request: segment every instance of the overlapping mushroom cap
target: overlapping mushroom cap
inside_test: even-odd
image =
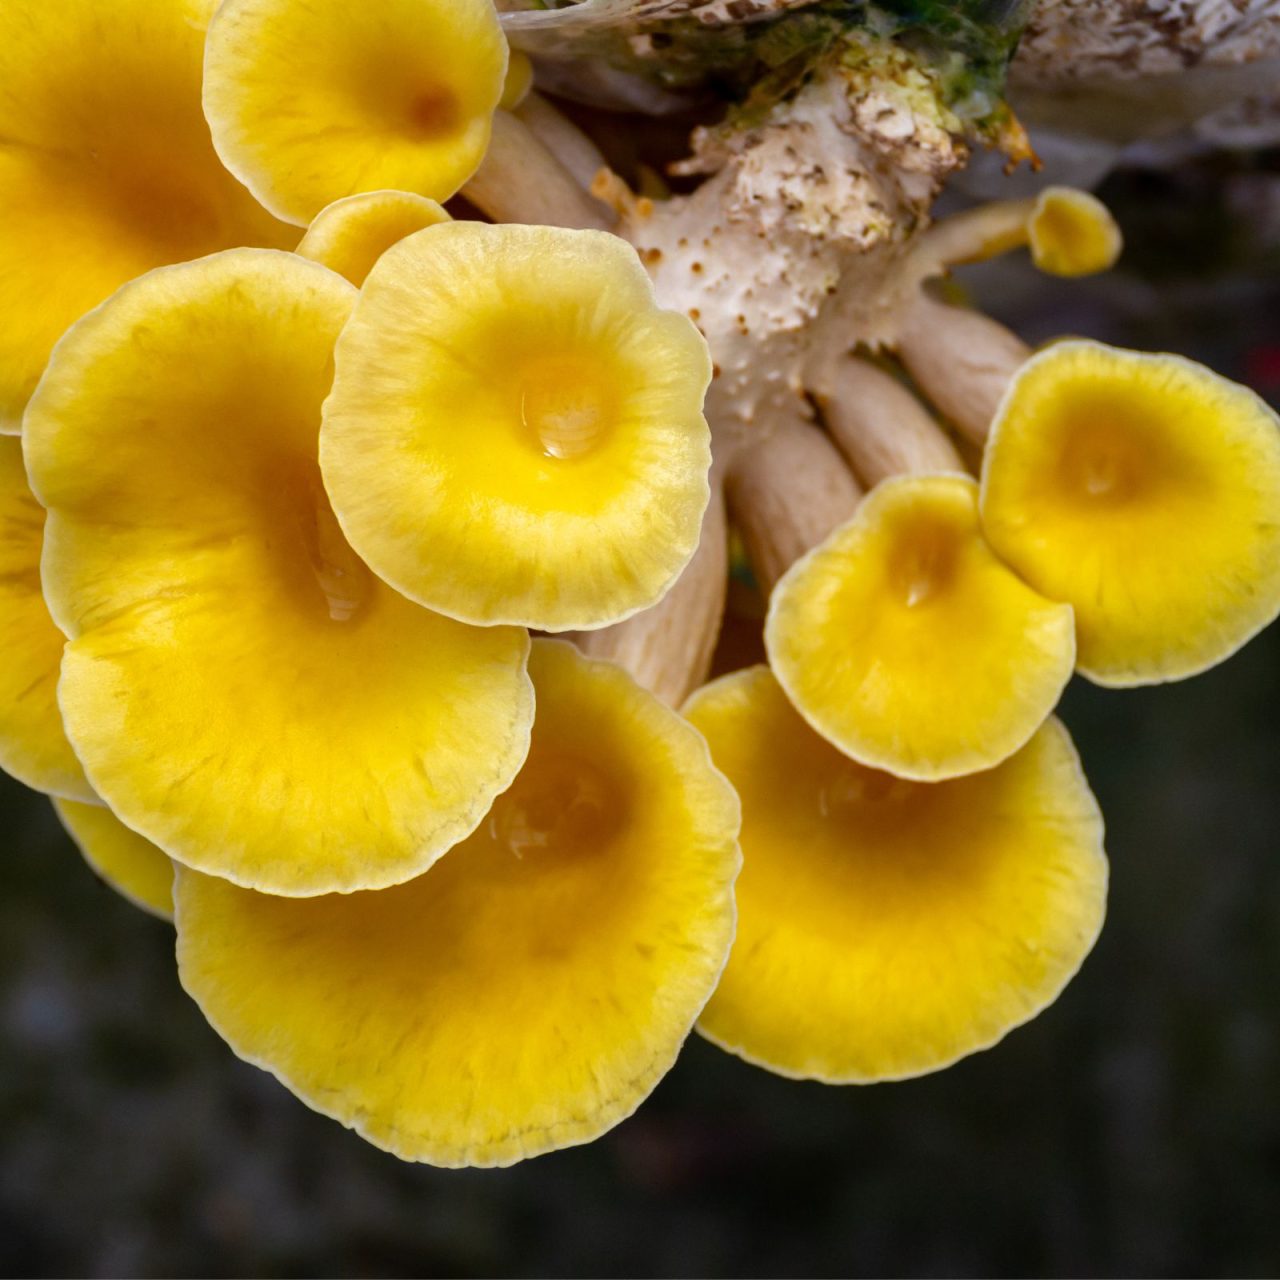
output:
[[[165,919],[172,919],[173,862],[153,844],[127,827],[106,806],[55,799],[54,808],[60,820],[90,866],[113,889],[142,909]]]
[[[330,0],[224,0],[209,30],[205,63],[204,106],[219,156],[265,205],[283,219],[305,225],[329,203],[358,192],[397,188],[441,200],[451,197],[479,166],[489,141],[492,117],[503,95],[508,53],[492,0],[378,0],[377,4]]]
[[[41,589],[40,564],[45,514],[28,487],[19,439],[0,437],[0,753],[0,768],[34,789],[86,802],[95,798],[64,733],[56,695],[64,638],[50,617]]]
[[[238,245],[293,246],[298,232],[272,218],[218,162],[201,109],[200,92],[204,29],[213,8],[212,0],[112,0],[6,0],[0,8],[0,292],[0,431],[18,432],[24,407],[54,343],[70,324],[123,283],[149,269]]]
[[[1048,274],[1064,277],[1086,276],[1107,270],[1114,265],[1122,249],[1121,232],[1105,205],[1089,192],[1069,187],[1051,186],[1042,191],[1035,200],[1027,225],[1027,240],[1036,267]]]
[[[1075,654],[1071,608],[1040,597],[994,556],[979,530],[976,484],[964,476],[936,474],[883,481],[860,505],[854,517],[788,570],[771,595],[765,638],[773,670],[795,705],[814,728],[854,759],[905,777],[928,780],[959,775],[995,765],[1023,745],[1050,713],[1072,671]]]
[[[419,608],[379,583],[344,541],[325,496],[315,455],[321,403],[330,383],[332,346],[356,292],[336,274],[297,256],[266,250],[236,250],[141,277],[73,328],[60,345],[29,409],[24,442],[33,485],[48,511],[43,583],[53,616],[69,637],[59,694],[66,728],[94,788],[128,824],[189,865],[273,892],[302,895],[387,885],[415,876],[472,829],[524,760],[532,711],[524,632],[508,628],[474,630]]]
[[[412,233],[449,220],[447,212],[435,201],[411,193],[399,191],[374,191],[343,198],[326,207],[314,219],[297,247],[297,252],[334,270],[358,287],[362,285],[376,261],[391,246]]]
[[[995,551],[1037,590],[1075,608],[1081,671],[1102,685],[1130,685],[1187,677],[1221,661],[1280,613],[1280,421],[1257,395],[1186,359],[1114,349],[1092,341],[1065,341],[1047,348],[1019,370],[997,414],[984,461],[981,504],[983,528]]]
[[[413,234],[388,251],[371,271],[336,351],[336,374],[321,433],[321,465],[335,511],[352,544],[374,571],[411,598],[452,617],[481,624],[518,623],[554,631],[607,625],[655,602],[676,578],[695,550],[709,495],[710,433],[700,410],[712,370],[705,342],[687,317],[657,308],[651,284],[632,247],[606,232],[454,222]]]
[[[386,891],[300,900],[266,896],[181,869],[177,881],[178,956],[182,981],[215,1027],[243,1057],[275,1073],[306,1102],[404,1158],[444,1165],[497,1165],[591,1139],[630,1114],[670,1066],[720,974],[734,930],[733,882],[739,867],[737,799],[691,728],[614,666],[588,661],[563,641],[535,641],[530,666],[537,691],[538,715],[527,765],[478,830],[422,877]]]
[[[779,1073],[841,1083],[899,1079],[935,1070],[995,1042],[1055,999],[1090,950],[1103,921],[1107,877],[1101,818],[1065,729],[1051,718],[1022,750],[995,769],[942,783],[914,783],[857,765],[811,731],[797,715],[766,667],[755,667],[720,679],[694,694],[685,712],[708,739],[713,758],[738,789],[743,802],[743,870],[738,886],[739,930],[725,975],[698,1025],[703,1034],[726,1049]]]

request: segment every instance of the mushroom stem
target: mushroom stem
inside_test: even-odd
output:
[[[911,375],[931,403],[968,438],[978,445],[984,443],[997,407],[1014,373],[1031,354],[1031,349],[1008,329],[978,311],[946,305],[923,291],[905,308],[898,340],[898,352]]]
[[[938,267],[948,267],[986,260],[1021,247],[1028,242],[1030,221],[1038,201],[1032,197],[1027,199],[990,202],[941,219],[921,235],[912,253],[913,258],[928,260],[933,267],[929,274],[934,274]]]
[[[888,477],[904,474],[965,471],[964,463],[951,440],[910,390],[889,373],[864,358],[846,357],[830,373],[826,388],[812,392],[833,440],[860,480],[869,489]]]
[[[730,466],[727,488],[729,506],[742,535],[753,570],[766,595],[791,565],[853,514],[861,497],[861,488],[839,453],[821,429],[796,420],[736,456]]]
[[[727,532],[724,491],[716,475],[712,474],[710,501],[704,516],[700,542],[696,552],[675,584],[657,604],[623,621],[603,629],[578,634],[574,639],[586,655],[615,662],[629,672],[637,682],[668,704],[678,708],[708,675],[723,615],[728,573]]]
[[[570,173],[583,189],[589,191],[598,173],[609,165],[595,143],[565,115],[540,94],[533,92],[527,96],[514,113]]]
[[[499,110],[494,117],[491,145],[479,169],[463,188],[460,194],[494,220],[581,229],[612,230],[613,220],[607,207],[591,197],[576,180],[573,174],[522,120],[510,112]]]

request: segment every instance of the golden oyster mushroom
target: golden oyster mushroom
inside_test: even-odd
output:
[[[274,1073],[305,1102],[403,1158],[447,1166],[499,1165],[593,1139],[632,1113],[671,1065],[722,970],[734,929],[733,883],[739,867],[737,799],[694,730],[616,667],[587,660],[564,641],[535,640],[530,663],[539,705],[528,762],[481,827],[426,874],[395,889],[301,900],[267,896],[180,868],[175,889],[181,982],[240,1056]]]
[[[315,454],[321,403],[331,381],[333,344],[356,295],[341,277],[296,255],[264,250],[234,250],[141,277],[77,325],[60,344],[29,409],[25,445],[34,488],[49,511],[43,582],[53,615],[69,638],[59,695],[67,731],[95,790],[125,822],[180,862],[268,892],[302,895],[385,886],[417,875],[476,825],[525,758],[532,711],[525,632],[511,628],[472,629],[419,608],[378,582],[343,539],[325,495]]]
[[[374,191],[343,198],[326,207],[314,219],[297,247],[297,253],[333,269],[359,288],[377,260],[393,245],[412,233],[449,220],[447,212],[435,201],[411,193],[396,191]]]
[[[173,919],[173,862],[152,843],[128,828],[108,809],[99,803],[81,803],[54,798],[53,803],[57,816],[93,871],[114,890],[143,910],[164,919]]]

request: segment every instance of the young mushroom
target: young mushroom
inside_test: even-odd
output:
[[[449,220],[449,215],[437,202],[409,192],[385,190],[363,193],[338,200],[321,211],[312,222],[297,247],[296,252],[334,270],[359,288],[376,262],[391,246],[413,233]]]
[[[1051,1004],[1077,970],[1098,936],[1104,916],[1107,875],[1101,818],[1065,729],[1051,718],[1021,751],[994,769],[946,782],[916,783],[863,767],[837,751],[803,723],[766,667],[754,667],[719,679],[698,692],[684,710],[743,799],[743,871],[738,884],[739,930],[724,976],[699,1022],[699,1032],[728,1051],[777,1073],[837,1084],[904,1079],[937,1070],[992,1044]]]
[[[504,93],[509,53],[491,0],[381,0],[376,4],[352,4],[339,0],[224,0],[210,26],[205,57],[204,108],[222,162],[277,216],[304,226],[332,201],[362,191],[397,188],[441,200],[454,195],[479,166],[489,144],[493,116]]]
[[[40,563],[46,514],[29,490],[19,439],[4,436],[0,441],[0,654],[0,769],[37,791],[90,803],[96,798],[66,737],[55,695],[65,640],[50,616],[41,590]]]
[[[213,5],[209,0],[112,0],[6,0],[0,7],[0,174],[4,192],[0,215],[0,433],[18,434],[24,408],[55,342],[70,324],[128,280],[155,266],[178,262],[237,245],[294,246],[298,231],[273,219],[219,163],[200,109],[200,91],[204,29]]]
[[[511,783],[527,751],[533,697],[525,670],[528,635],[515,628],[472,629],[422,609],[383,586],[345,541],[325,495],[316,458],[321,404],[331,382],[333,345],[357,294],[340,276],[296,255],[266,250],[233,250],[142,276],[76,325],[60,343],[28,410],[24,442],[33,488],[48,511],[43,584],[52,615],[68,638],[58,696],[67,730],[92,785],[122,820],[178,861],[263,891],[303,895],[386,886],[419,874],[481,821],[493,797]]]
[[[300,900],[266,896],[179,868],[176,890],[180,979],[214,1026],[242,1058],[271,1071],[304,1101],[404,1159],[446,1166],[497,1166],[591,1140],[631,1114],[668,1070],[722,971],[734,931],[733,884],[740,866],[738,798],[711,763],[701,736],[613,665],[586,660],[564,641],[538,640],[529,659],[539,705],[528,762],[478,830],[422,877],[389,890]]]
[[[1022,747],[1050,714],[1074,668],[1075,650],[1072,608],[1039,596],[993,555],[978,525],[978,485],[965,475],[907,476],[883,481],[861,504],[855,516],[790,568],[771,594],[764,641],[778,681],[808,724],[855,760],[905,778],[935,780],[988,769]]]
[[[1035,589],[1075,608],[1081,672],[1099,684],[1121,686],[1177,679],[1198,673],[1225,659],[1280,613],[1280,419],[1256,394],[1184,358],[1125,351],[1082,340],[1056,343],[1030,360],[1013,380],[995,418],[984,462],[981,503],[983,529],[996,552]]]
[[[116,892],[143,910],[166,920],[173,919],[173,862],[148,840],[129,829],[108,809],[99,803],[89,804],[55,798],[52,803],[60,821],[93,871]]]
[[[410,598],[451,617],[478,624],[515,623],[552,631],[599,628],[651,605],[665,593],[693,555],[709,493],[710,439],[700,406],[712,373],[705,343],[687,317],[660,309],[634,250],[609,233],[454,222],[416,233],[389,250],[372,269],[336,349],[334,387],[325,405],[319,459],[335,512],[352,544],[376,573]]]

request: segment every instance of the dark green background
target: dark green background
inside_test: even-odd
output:
[[[907,1084],[840,1089],[777,1080],[695,1039],[641,1113],[599,1142],[500,1172],[447,1172],[403,1165],[307,1110],[265,1075],[233,1059],[176,984],[170,930],[110,894],[85,868],[40,798],[0,781],[0,1270],[8,1274],[359,1275],[1274,1274],[1280,1269],[1280,634],[1275,627],[1223,667],[1188,684],[1119,694],[1073,684],[1063,708],[1107,817],[1113,877],[1108,922],[1098,947],[1056,1006],[1002,1044],[940,1075]],[[1069,330],[1135,346],[1175,348],[1265,385],[1280,364],[1280,230],[1250,196],[1279,190],[1275,155],[1185,165],[1176,178],[1129,172],[1107,186],[1131,242],[1124,269],[1096,282],[1048,283],[1022,266],[972,274],[968,283],[989,307],[1034,339]]]

